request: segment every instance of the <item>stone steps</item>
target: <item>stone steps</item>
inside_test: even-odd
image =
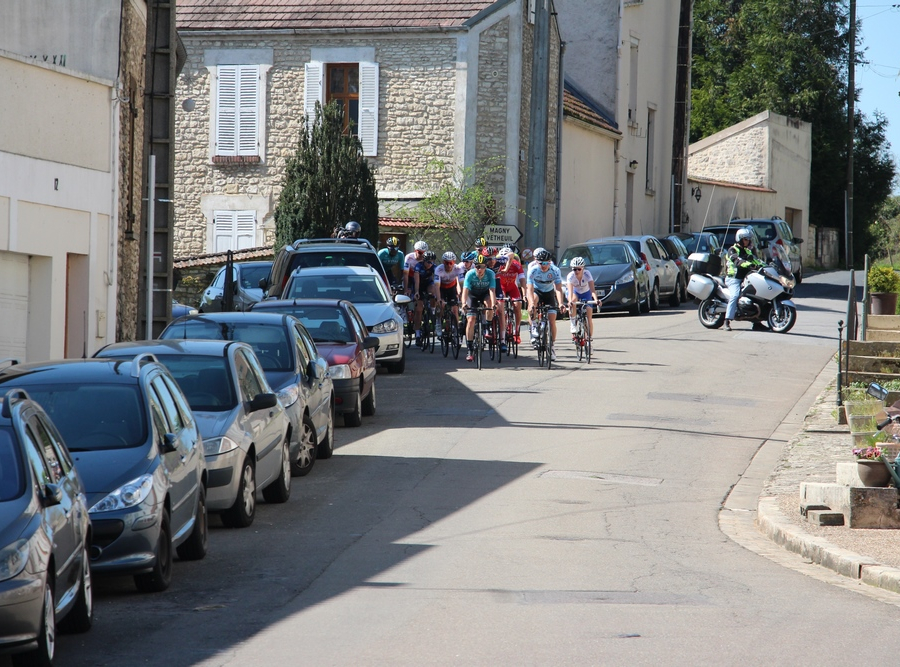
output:
[[[871,315],[867,316],[866,342],[896,342],[900,343],[900,316],[896,315]],[[851,345],[851,355],[854,354]]]

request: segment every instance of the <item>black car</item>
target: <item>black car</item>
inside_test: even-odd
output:
[[[7,391],[0,413],[0,653],[13,653],[13,665],[48,665],[54,656],[56,628],[81,633],[91,628],[93,618],[90,558],[91,532],[85,491],[63,439],[46,413],[24,390],[12,388]]]
[[[205,558],[208,540],[206,501],[207,473],[201,436],[187,401],[169,371],[151,355],[139,355],[133,359],[96,359],[53,361],[14,365],[0,371],[0,392],[22,387],[43,407],[65,439],[86,490],[92,534],[91,567],[94,574],[131,574],[140,592],[165,591],[171,581],[175,550],[184,561]]]
[[[625,310],[634,316],[650,310],[650,297],[649,276],[645,266],[629,242],[597,240],[569,246],[562,255],[559,265],[565,279],[572,259],[576,257],[584,257],[587,268],[594,280],[596,292],[602,303],[601,312]]]
[[[344,238],[320,238],[316,239],[298,239],[292,244],[284,246],[277,254],[269,274],[259,285],[265,292],[266,298],[280,298],[290,276],[298,269],[317,267],[342,266],[361,267],[370,266],[383,278],[385,287],[389,289],[390,283],[387,272],[381,262],[374,247],[370,242],[364,239]]]
[[[723,256],[736,242],[736,235],[738,230],[747,228],[738,224],[730,223],[732,224],[711,226],[706,227],[701,231],[715,236],[721,248],[721,252]],[[765,242],[761,241],[755,229],[749,227],[752,237],[752,246],[755,254],[760,260],[765,261]],[[725,262],[723,258],[723,267]]]
[[[239,262],[233,263],[233,279],[230,284],[233,294],[233,310],[240,311],[248,310],[252,305],[263,298],[263,291],[259,283],[269,275],[273,262],[269,261]],[[226,280],[226,267],[222,267],[218,272],[209,286],[203,293],[198,308],[199,312],[219,312],[223,310],[223,303],[225,291],[229,286]]]

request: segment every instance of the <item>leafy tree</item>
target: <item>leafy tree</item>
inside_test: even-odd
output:
[[[276,228],[276,247],[291,243],[297,238],[331,237],[335,229],[354,219],[362,226],[362,237],[375,241],[378,234],[378,203],[374,174],[363,155],[359,138],[342,132],[342,111],[335,101],[323,107],[317,103],[314,118],[303,117],[296,155],[287,162],[282,190],[274,213]]]
[[[842,0],[696,0],[694,10],[691,139],[697,140],[766,110],[812,123],[812,156],[810,192],[810,221],[823,226],[844,228],[846,177],[848,18]],[[866,231],[880,203],[888,196],[895,171],[885,134],[886,120],[878,113],[873,121],[856,112],[854,163],[854,253],[859,260],[865,252]]]
[[[875,216],[875,220],[869,228],[868,233],[874,256],[872,259],[876,260],[886,257],[892,267],[895,263],[895,259],[900,259],[897,252],[900,247],[900,196],[895,195],[887,198]]]

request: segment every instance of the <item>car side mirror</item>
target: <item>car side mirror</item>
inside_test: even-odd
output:
[[[394,302],[399,305],[405,305],[411,302],[413,300],[407,295],[403,295],[402,294],[394,296]]]
[[[167,433],[163,435],[163,440],[161,448],[163,454],[173,453],[173,452],[177,451],[177,440],[175,434],[171,433]]]
[[[44,485],[43,490],[43,495],[42,500],[45,507],[50,507],[59,505],[62,503],[63,495],[61,487],[57,484],[49,483]]]
[[[866,393],[870,396],[878,400],[883,401],[887,399],[888,391],[878,383],[872,382],[867,386]]]
[[[307,375],[313,379],[317,380],[321,379],[322,375],[321,370],[315,360],[309,362],[307,370]]]
[[[797,244],[801,244],[803,243],[803,239],[798,237],[793,237],[792,242],[792,243]]]
[[[769,246],[769,242],[766,240],[760,240],[759,244],[759,248],[762,249],[767,249]]]
[[[268,279],[266,278],[261,278],[258,283],[258,285],[261,289],[265,291],[267,289],[268,285]]]
[[[235,280],[232,284],[232,290],[234,294],[238,294],[240,289],[239,284],[239,282]]]
[[[249,412],[255,412],[260,410],[273,408],[277,405],[278,401],[276,394],[272,393],[260,393],[253,398],[249,403]]]
[[[380,342],[378,338],[374,336],[367,336],[363,342],[363,349],[373,349],[377,350],[380,344]]]

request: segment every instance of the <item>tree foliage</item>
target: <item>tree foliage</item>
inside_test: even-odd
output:
[[[887,258],[890,266],[896,266],[896,262],[900,261],[900,218],[900,196],[895,195],[887,198],[877,212],[874,222],[869,226],[868,233],[873,259],[877,260]]]
[[[351,220],[359,222],[362,228],[361,236],[376,242],[378,233],[378,203],[374,174],[363,155],[359,138],[342,132],[342,112],[337,103],[333,102],[323,107],[317,103],[314,118],[303,117],[296,154],[287,162],[282,189],[275,211],[276,248],[300,238],[330,237],[336,228]]]
[[[847,83],[849,43],[848,17],[842,0],[695,0],[693,35],[691,141],[695,141],[766,110],[812,123],[812,157],[810,191],[810,223],[843,229],[847,163]],[[878,113],[873,120],[856,112],[854,163],[854,239],[854,254],[860,258],[865,252],[866,231],[880,205],[889,194],[895,171],[885,134],[886,120]]]

